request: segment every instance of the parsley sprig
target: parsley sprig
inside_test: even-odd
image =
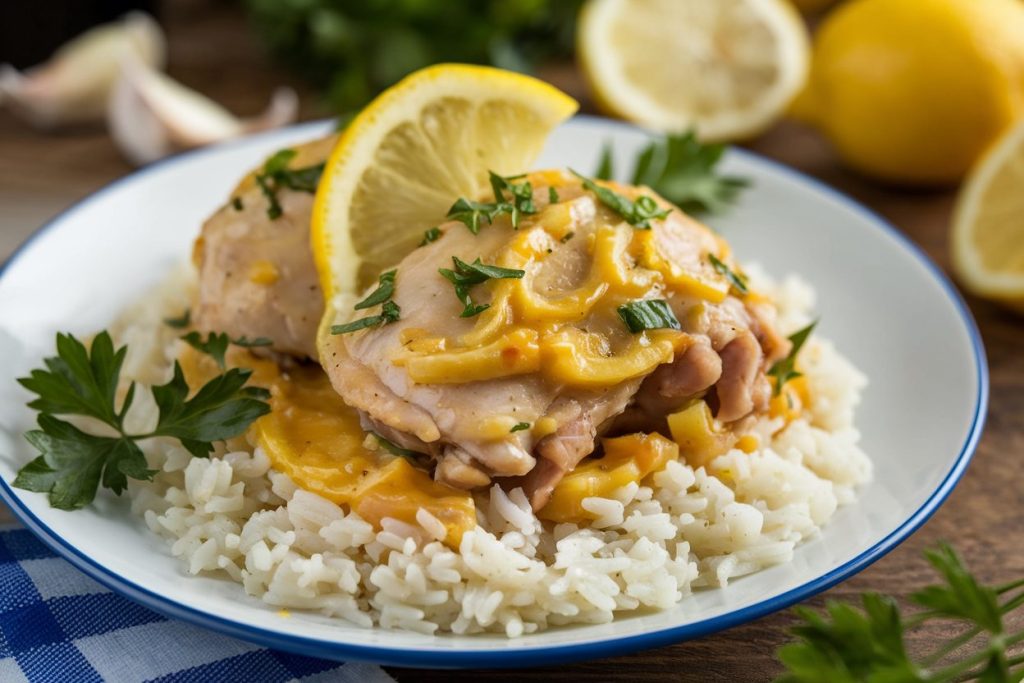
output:
[[[717,168],[726,150],[726,145],[700,143],[694,131],[679,135],[669,135],[649,143],[636,157],[630,183],[649,187],[685,211],[693,213],[702,212],[718,213],[726,209],[751,182],[746,178],[718,174]],[[610,180],[615,173],[611,146],[605,145],[595,176],[599,179]]]
[[[802,373],[795,369],[796,358],[818,323],[816,321],[791,335],[789,339],[792,343],[790,351],[785,358],[777,362],[768,370],[767,375],[775,379],[773,395],[777,396],[781,393],[783,386],[789,381],[801,377]]]
[[[282,149],[277,152],[266,161],[262,170],[255,175],[255,181],[268,201],[267,216],[274,221],[281,216],[283,211],[278,198],[277,193],[283,188],[310,193],[315,193],[325,165],[322,163],[311,166],[295,169],[288,168],[288,164],[296,157],[297,153],[294,149]]]
[[[363,310],[381,304],[381,314],[369,316],[331,327],[331,334],[345,334],[368,328],[392,323],[399,320],[401,310],[399,305],[393,301],[397,271],[395,269],[382,273],[378,279],[378,287],[363,300],[354,305],[354,310]]]
[[[625,220],[636,228],[644,230],[651,229],[650,219],[663,219],[670,213],[670,209],[662,209],[652,197],[644,195],[632,200],[606,187],[599,185],[593,180],[574,171],[570,171],[582,180],[584,189],[594,193],[599,201],[618,213]]]
[[[206,457],[213,449],[213,442],[241,435],[253,421],[269,412],[269,392],[262,388],[245,386],[252,371],[236,367],[210,380],[192,396],[177,361],[170,382],[150,388],[159,413],[156,426],[148,433],[128,434],[124,422],[136,393],[136,384],[131,382],[118,408],[116,396],[127,346],[115,350],[110,334],[104,331],[97,335],[89,348],[70,334],[57,334],[57,356],[44,359],[45,369],[35,369],[18,383],[38,396],[27,405],[38,412],[38,429],[27,432],[26,440],[42,454],[20,469],[13,483],[18,488],[48,493],[52,507],[74,510],[92,502],[100,485],[119,494],[126,488],[128,478],[148,480],[156,473],[148,467],[138,441],[159,436],[177,439],[195,457]],[[105,434],[93,433],[56,417],[65,415],[85,417],[102,424]]]
[[[471,263],[466,263],[457,257],[453,256],[454,269],[439,269],[439,273],[454,285],[456,296],[465,305],[460,317],[466,318],[475,316],[489,308],[490,304],[475,304],[472,300],[469,291],[471,287],[491,279],[520,279],[525,275],[525,271],[483,264],[479,257]]]
[[[803,623],[791,629],[798,641],[782,646],[777,655],[788,671],[777,680],[784,683],[884,681],[894,683],[939,683],[974,680],[992,683],[1019,681],[1024,675],[1024,659],[1019,646],[1024,640],[1024,630],[1007,630],[1006,616],[1024,606],[1024,579],[997,586],[983,585],[970,573],[957,553],[947,544],[926,552],[926,557],[943,581],[913,593],[910,600],[923,610],[904,617],[894,599],[873,593],[862,596],[862,609],[845,602],[828,602],[824,614],[802,607],[796,610]],[[939,619],[956,625],[951,631],[957,634],[944,642],[939,642],[922,658],[912,659],[906,649],[906,632]]]

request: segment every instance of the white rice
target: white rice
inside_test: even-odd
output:
[[[802,417],[785,426],[781,419],[762,419],[754,428],[764,447],[750,454],[735,449],[696,470],[679,460],[640,484],[632,483],[607,498],[587,498],[582,506],[597,517],[590,525],[541,523],[519,489],[507,493],[498,487],[476,496],[478,527],[464,534],[458,553],[444,545],[445,525],[422,509],[415,526],[386,518],[380,530],[335,504],[295,486],[285,475],[275,472],[261,449],[216,454],[209,459],[194,458],[173,441],[154,440],[147,452],[151,467],[160,471],[152,482],[129,481],[133,507],[153,532],[165,537],[189,574],[211,574],[242,584],[244,590],[276,608],[312,610],[357,624],[432,633],[501,632],[512,638],[562,624],[607,622],[623,611],[670,608],[696,589],[723,588],[733,579],[792,559],[796,545],[817,533],[839,507],[854,500],[857,486],[871,478],[871,463],[859,448],[852,416],[866,379],[827,342],[812,338],[800,359],[814,402]],[[162,381],[176,352],[176,332],[161,323],[162,318],[180,313],[187,304],[189,283],[179,279],[125,315],[113,332],[130,350],[124,377],[150,383]],[[777,285],[753,270],[758,288],[777,300],[782,328],[788,332],[805,325],[814,301],[813,290],[791,276]],[[141,402],[133,418],[141,423],[154,420],[152,405]]]

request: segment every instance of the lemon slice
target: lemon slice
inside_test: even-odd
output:
[[[1024,126],[1022,122],[1001,137],[989,153],[984,156],[969,176],[960,194],[954,216],[951,242],[954,269],[963,285],[977,295],[1001,301],[1024,313],[1024,191]]]
[[[311,239],[314,257],[328,305],[324,323],[329,323],[359,289],[373,280],[379,271],[394,264],[421,242],[424,231],[437,224],[458,197],[476,198],[487,185],[489,169],[504,175],[527,171],[540,152],[550,131],[576,111],[578,103],[557,89],[531,77],[493,68],[462,65],[438,65],[415,72],[376,98],[352,122],[342,134],[325,167],[313,210]]]
[[[729,140],[747,138],[765,129],[781,115],[807,80],[809,41],[806,28],[795,9],[784,0],[589,0],[583,9],[578,28],[578,48],[583,70],[600,104],[614,114],[646,126],[665,131],[680,132],[695,127],[703,140]]]

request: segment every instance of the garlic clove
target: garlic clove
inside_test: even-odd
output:
[[[151,67],[162,68],[166,59],[166,46],[163,32],[153,18],[141,12],[131,12],[118,21],[93,28],[65,44],[46,62],[21,72],[8,64],[0,65],[0,103],[6,103],[35,127],[46,129],[68,124],[102,121],[111,90],[119,75],[121,62],[128,55]]]
[[[262,115],[249,119],[240,119],[212,100],[162,74],[138,60],[126,59],[122,64],[121,75],[112,91],[107,113],[108,126],[115,143],[130,162],[141,165],[181,150],[218,142],[249,133],[281,126],[294,121],[298,110],[298,97],[290,88],[280,88],[274,95],[267,109]]]

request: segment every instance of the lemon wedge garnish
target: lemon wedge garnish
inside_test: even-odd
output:
[[[374,279],[378,272],[396,263],[420,243],[426,230],[438,224],[458,197],[476,198],[487,185],[489,169],[503,175],[526,172],[539,154],[551,130],[577,110],[577,102],[555,88],[532,77],[488,67],[446,64],[417,71],[377,97],[345,128],[326,165],[314,204],[311,239],[314,257],[327,303],[323,329],[334,320],[337,310],[351,311],[350,303],[356,292]]]
[[[702,139],[729,140],[750,137],[762,131],[780,116],[804,84],[808,69],[809,41],[806,28],[794,7],[782,0],[589,0],[583,9],[578,26],[578,51],[584,72],[600,104],[614,114],[646,126],[665,131],[680,132],[695,127]]]
[[[968,177],[960,194],[954,215],[951,242],[954,269],[963,285],[977,295],[1000,301],[1024,313],[1024,191],[1024,120],[1001,137],[992,150],[985,155]]]

